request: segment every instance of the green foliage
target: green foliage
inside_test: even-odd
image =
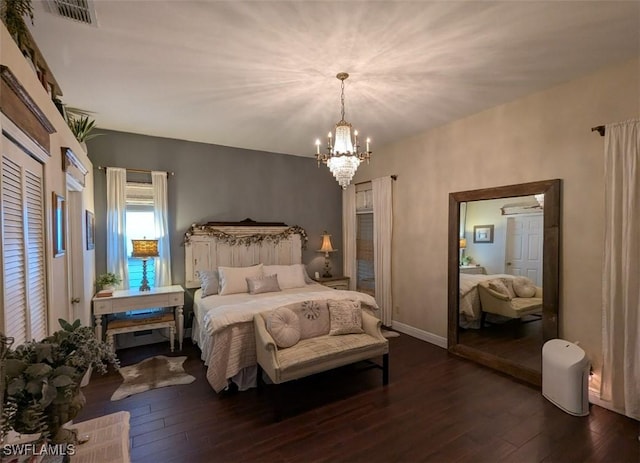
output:
[[[41,341],[32,341],[8,350],[5,365],[5,383],[2,428],[3,435],[11,428],[20,433],[47,433],[53,427],[52,423],[63,423],[69,420],[60,413],[68,413],[69,407],[78,407],[77,391],[82,377],[90,367],[101,373],[106,373],[108,364],[118,367],[118,360],[107,344],[96,338],[92,328],[81,326],[79,319],[72,323],[59,319],[62,329]]]
[[[95,121],[86,115],[74,115],[68,112],[66,117],[68,125],[75,137],[80,142],[85,142],[102,134],[91,134],[95,127]]]
[[[30,40],[28,30],[24,18],[26,15],[33,25],[33,9],[31,0],[0,0],[0,18],[7,28],[9,32],[14,38],[19,46],[28,45]]]
[[[99,275],[96,281],[96,285],[101,288],[105,286],[116,285],[120,284],[122,280],[120,276],[116,274],[111,272],[107,272],[107,273]]]

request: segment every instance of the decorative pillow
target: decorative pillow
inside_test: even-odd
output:
[[[278,347],[285,348],[295,345],[300,339],[300,322],[297,315],[290,309],[286,307],[280,307],[270,312],[266,317],[266,328],[276,343]]]
[[[534,297],[536,293],[537,289],[534,282],[528,278],[524,277],[516,277],[513,281],[513,288],[515,293],[518,297],[527,298]]]
[[[224,295],[248,292],[247,278],[259,277],[263,276],[263,265],[261,264],[249,267],[218,267],[218,269],[220,280],[220,287],[219,294]]]
[[[303,264],[294,264],[292,265],[270,265],[264,266],[264,272],[267,274],[277,274],[278,283],[281,289],[287,289],[307,286],[303,275],[304,269]]]
[[[219,288],[219,275],[217,270],[204,270],[197,272],[197,277],[200,279],[202,292],[202,297],[218,294]]]
[[[488,287],[494,291],[506,296],[510,297],[509,292],[506,286],[502,280],[500,279],[496,279],[488,282]]]
[[[330,330],[330,324],[329,309],[325,300],[308,300],[299,302],[292,303],[285,306],[294,312],[300,321],[300,339],[302,340],[319,336],[328,335]]]
[[[260,277],[246,278],[248,289],[249,294],[257,294],[271,292],[277,292],[281,290],[278,284],[277,277],[276,275],[267,275]]]
[[[517,297],[513,287],[513,278],[500,278],[507,289],[509,297],[513,298]]]
[[[356,334],[363,333],[362,324],[362,311],[360,301],[344,300],[327,300],[330,317],[330,335]]]

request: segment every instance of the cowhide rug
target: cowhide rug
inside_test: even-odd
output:
[[[183,366],[186,356],[175,357],[155,356],[133,365],[120,368],[119,371],[124,380],[123,384],[112,394],[111,401],[116,401],[127,397],[131,395],[162,387],[185,384],[189,384],[195,381],[195,377],[185,373]]]

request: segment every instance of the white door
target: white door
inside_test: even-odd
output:
[[[542,282],[543,240],[543,214],[509,217],[507,220],[507,233],[505,259],[505,273],[514,275],[527,277],[534,281],[536,285],[541,286]]]
[[[67,312],[67,320],[73,321],[79,318],[84,326],[90,326],[91,320],[84,308],[86,304],[84,300],[84,284],[83,259],[84,255],[83,236],[83,226],[84,212],[82,202],[82,191],[75,190],[68,182],[67,187],[67,237],[68,243],[67,248],[68,284],[69,306]]]

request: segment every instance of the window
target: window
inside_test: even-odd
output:
[[[151,184],[127,182],[126,189],[126,235],[129,277],[129,288],[139,288],[142,280],[142,272],[143,264],[141,259],[131,257],[132,251],[132,239],[155,238],[154,214],[153,199],[153,192]],[[153,287],[155,280],[155,267],[151,258],[147,263],[147,278],[149,286]]]
[[[372,194],[371,183],[365,183],[367,184],[357,185],[356,196],[356,290],[375,296],[375,291],[374,250],[373,241],[373,227]]]

